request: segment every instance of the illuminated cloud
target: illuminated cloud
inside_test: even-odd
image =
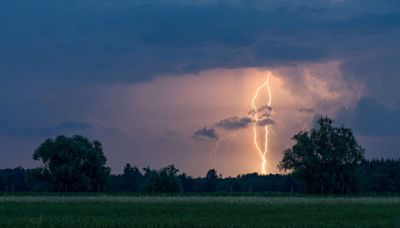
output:
[[[271,112],[272,111],[272,107],[271,107],[267,105],[263,105],[265,106],[261,106],[260,109],[259,107],[257,111],[259,112],[263,112],[263,113],[267,112]]]

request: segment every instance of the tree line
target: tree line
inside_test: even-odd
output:
[[[185,174],[180,172],[173,165],[158,170],[147,168],[141,169],[126,163],[124,170],[121,174],[111,174],[107,176],[106,183],[99,191],[106,192],[152,192],[157,193],[161,192],[168,193],[201,193],[224,192],[228,193],[235,192],[259,192],[308,193],[305,183],[294,177],[293,174],[284,175],[280,174],[262,175],[255,173],[245,174],[234,177],[222,177],[213,169],[207,172],[204,177],[194,178]],[[358,183],[357,181],[358,190],[351,193],[400,193],[400,159],[392,160],[385,160],[364,160],[357,170]],[[45,179],[41,178],[40,169],[25,169],[19,167],[12,169],[0,169],[0,192],[42,192],[65,191],[56,190],[52,184]],[[83,188],[81,189],[71,189],[68,191],[83,192],[96,192],[99,190]]]
[[[173,164],[158,170],[148,167],[141,169],[130,164],[125,164],[122,174],[110,174],[111,170],[106,164],[106,159],[100,142],[90,140],[82,136],[77,135],[71,137],[59,136],[54,139],[48,139],[37,148],[33,155],[33,159],[42,162],[42,166],[34,169],[24,169],[20,167],[13,169],[0,169],[0,191],[5,192],[140,192],[165,193],[260,192],[288,192],[322,194],[340,194],[396,192],[400,192],[400,160],[365,160],[364,155],[364,150],[357,142],[353,135],[351,129],[333,126],[333,121],[326,117],[318,119],[316,127],[306,131],[301,131],[292,138],[295,142],[291,148],[284,151],[284,155],[278,166],[280,170],[285,170],[289,174],[282,174],[260,175],[256,173],[240,175],[233,177],[223,177],[213,169],[209,170],[204,177],[194,178],[179,171]]]

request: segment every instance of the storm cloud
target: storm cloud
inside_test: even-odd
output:
[[[269,118],[265,118],[260,120],[257,122],[258,127],[259,126],[274,125],[275,123],[275,121],[273,119]]]
[[[387,136],[391,137],[400,135],[400,104],[396,104],[390,108],[373,99],[369,98],[364,98],[359,101],[354,109],[344,109],[340,110],[337,117],[337,121],[340,123],[345,124],[355,129],[356,133],[363,136]]]
[[[226,130],[237,130],[247,128],[253,121],[251,118],[247,117],[241,117],[243,118],[235,117],[230,117],[232,118],[225,119],[218,122],[215,126],[219,127]]]
[[[192,138],[199,140],[214,140],[218,139],[218,136],[214,128],[210,128],[204,127],[204,128],[197,130],[192,136]]]
[[[257,66],[273,66],[363,55],[364,51],[374,49],[383,56],[394,52],[397,48],[395,36],[399,35],[400,15],[398,10],[400,5],[397,1],[356,0],[350,1],[326,1],[322,0],[296,1],[291,0],[279,1],[272,0],[266,1],[195,1],[131,1],[89,0],[58,2],[45,0],[40,2],[18,1],[3,1],[0,5],[0,17],[2,34],[0,38],[1,56],[1,74],[11,80],[13,77],[59,79],[67,80],[76,79],[87,81],[146,81],[158,75],[170,74],[195,73],[206,69]],[[376,34],[372,37],[365,34]]]

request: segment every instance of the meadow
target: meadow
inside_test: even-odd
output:
[[[0,227],[7,227],[134,227],[233,227],[321,227],[400,227],[400,197],[318,197],[272,196],[268,197],[258,196],[108,196],[53,196],[0,196]]]

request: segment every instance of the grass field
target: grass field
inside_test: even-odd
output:
[[[156,227],[164,226],[178,227],[278,227],[367,227],[400,227],[400,197],[384,197],[380,198],[366,197],[351,198],[331,197],[280,197],[210,196],[128,196],[124,197],[114,196],[4,196],[0,198],[0,227],[101,227],[131,227],[135,226]]]

